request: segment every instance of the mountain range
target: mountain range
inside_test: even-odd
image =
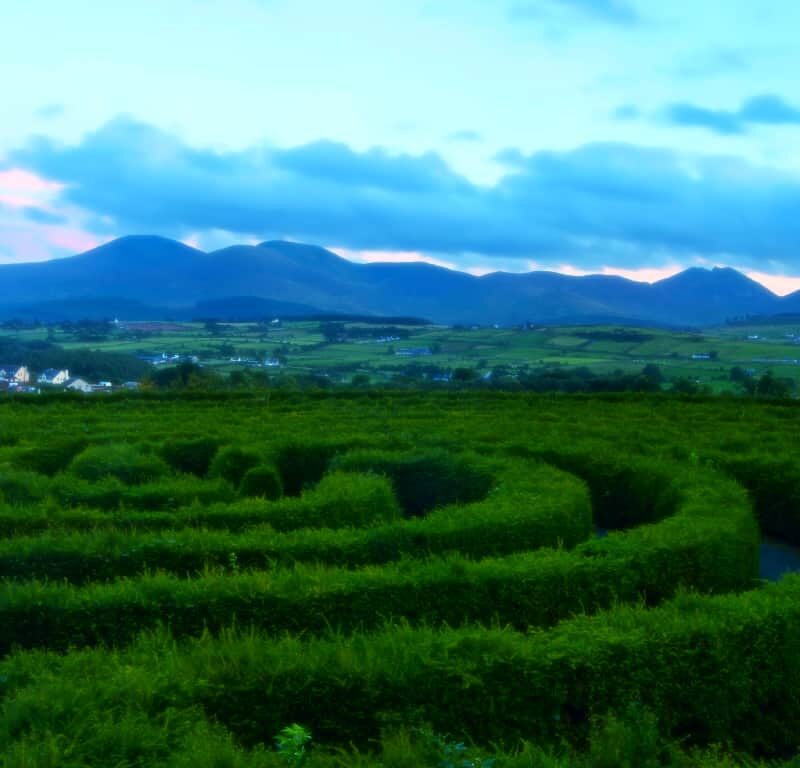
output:
[[[800,291],[782,298],[732,268],[691,268],[651,285],[605,274],[579,277],[542,271],[519,274],[497,272],[478,277],[425,263],[354,263],[320,247],[276,240],[256,245],[239,245],[207,253],[170,239],[153,236],[127,236],[75,256],[48,261],[0,266],[0,318],[55,320],[112,317],[123,319],[188,318],[242,319],[319,314],[345,314],[422,317],[443,324],[617,322],[678,326],[705,326],[748,315],[768,315],[800,312]]]

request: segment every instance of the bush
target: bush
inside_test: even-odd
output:
[[[243,476],[239,490],[242,495],[252,497],[261,497],[270,500],[278,499],[283,493],[281,478],[273,465],[262,464],[247,471]]]
[[[120,505],[126,486],[115,477],[107,477],[95,482],[90,482],[71,473],[64,473],[56,476],[51,483],[51,493],[58,502],[66,507],[88,507],[104,510],[116,509]]]
[[[164,443],[161,449],[161,455],[173,469],[179,472],[204,477],[208,474],[210,465],[221,444],[220,440],[208,437],[168,440]]]
[[[323,477],[317,486],[304,492],[299,498],[289,498],[264,510],[264,520],[277,530],[284,531],[302,528],[322,528],[335,529],[348,527],[361,528],[382,523],[396,522],[403,517],[390,483],[384,478],[344,472],[334,472]]]
[[[386,563],[408,557],[459,551],[469,558],[504,555],[545,546],[571,547],[590,536],[591,508],[585,486],[576,479],[548,466],[515,460],[498,476],[502,486],[486,500],[474,504],[445,507],[423,518],[398,519],[398,505],[387,479],[375,476],[333,474],[298,498],[284,498],[274,502],[251,500],[209,506],[195,505],[169,514],[117,512],[107,518],[110,530],[66,536],[58,529],[60,515],[54,519],[55,535],[0,542],[0,577],[65,579],[74,583],[133,575],[155,568],[181,575],[200,572],[206,566],[225,567],[234,551],[241,568],[263,568],[271,561],[289,564],[311,562],[347,567]],[[47,520],[28,515],[22,521],[16,515],[8,521],[25,532],[48,530]],[[350,525],[355,516],[373,523],[379,516],[395,521],[363,528],[331,528],[332,524]],[[63,521],[85,531],[98,516],[88,511]],[[158,531],[179,526],[199,528],[161,534],[133,533],[127,527]],[[127,490],[115,480],[109,500],[115,508]],[[101,485],[84,484],[83,495],[100,490]],[[279,535],[271,526],[287,531]],[[566,569],[572,561],[560,560]],[[251,528],[243,534],[231,532]],[[311,525],[330,527],[312,529]]]
[[[410,517],[420,516],[436,508],[455,503],[466,503],[478,500],[488,493],[492,485],[492,474],[473,458],[461,455],[454,455],[441,450],[416,453],[400,453],[384,451],[359,450],[337,457],[332,464],[332,468],[352,472],[374,472],[390,478],[403,510]]]
[[[143,484],[126,488],[121,496],[120,506],[134,510],[154,511],[159,510],[179,510],[194,504],[206,505],[221,502],[230,502],[236,497],[236,493],[227,481],[221,479],[213,480],[202,480],[190,475]],[[171,528],[175,523],[175,515],[171,515]],[[136,517],[129,523],[135,525]]]
[[[284,492],[289,496],[297,496],[306,488],[314,485],[320,481],[326,470],[331,459],[337,451],[338,446],[334,444],[321,442],[291,442],[282,445],[275,449],[273,459],[276,466],[281,476]]]
[[[33,472],[15,470],[7,465],[0,465],[0,501],[13,506],[28,504],[40,500],[47,495],[49,488],[49,477]]]
[[[751,493],[755,502],[755,510],[762,528],[767,533],[781,538],[796,545],[800,545],[800,471],[794,459],[757,455],[752,455],[732,457],[718,454],[712,456],[711,461],[740,481]]]
[[[237,446],[230,446],[219,449],[210,465],[208,473],[210,477],[222,477],[235,487],[239,487],[247,471],[263,463],[263,457],[258,451]]]
[[[86,438],[57,438],[42,443],[33,448],[26,449],[20,453],[15,463],[19,466],[42,474],[53,475],[66,469],[72,460],[90,444]]]
[[[391,724],[428,724],[437,732],[471,737],[480,744],[529,740],[542,746],[585,743],[595,722],[636,702],[651,712],[665,735],[699,745],[722,743],[760,755],[792,755],[798,746],[800,667],[800,577],[786,577],[780,584],[746,594],[717,597],[684,596],[653,610],[624,606],[594,617],[578,617],[548,631],[529,634],[477,627],[449,629],[390,627],[377,633],[303,640],[287,636],[272,638],[251,632],[208,635],[182,645],[166,634],[141,639],[129,650],[74,653],[62,661],[33,655],[27,666],[42,665],[37,680],[18,672],[15,695],[6,697],[4,716],[34,720],[39,728],[61,728],[60,717],[75,710],[89,720],[105,711],[123,711],[146,703],[151,717],[195,708],[229,729],[243,745],[256,745],[285,724],[302,721],[322,743],[367,745]],[[132,604],[122,617],[108,613],[97,618],[102,623],[131,634],[140,613],[156,609]],[[607,748],[620,738],[634,754],[649,737],[648,715],[638,741],[626,732],[604,738]],[[180,603],[201,591],[190,582],[179,584]],[[91,683],[78,698],[74,690],[91,670]],[[156,676],[152,672],[153,658],[168,659]],[[83,632],[98,631],[86,623]]]
[[[157,456],[145,454],[132,445],[124,444],[90,446],[76,456],[69,465],[69,471],[80,479],[90,482],[96,482],[110,478],[114,478],[125,484],[130,485],[156,480],[169,474],[169,466]]]

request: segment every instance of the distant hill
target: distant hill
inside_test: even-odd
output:
[[[600,317],[607,322],[692,326],[722,323],[728,318],[800,312],[800,292],[781,298],[732,268],[691,269],[651,285],[611,276],[574,277],[550,272],[515,274],[499,272],[479,277],[423,263],[353,263],[317,246],[278,241],[236,246],[207,253],[163,237],[130,235],[82,254],[47,262],[0,266],[0,318],[16,317],[47,320],[113,317],[122,319],[167,318],[259,319],[263,317],[336,314],[425,317],[439,323],[455,323],[587,322]]]

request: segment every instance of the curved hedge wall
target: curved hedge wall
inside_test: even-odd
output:
[[[0,407],[0,427],[12,413],[11,440],[0,446],[0,747],[7,765],[272,766],[283,763],[272,747],[275,734],[294,721],[310,728],[316,745],[308,766],[489,766],[488,753],[498,751],[496,766],[595,766],[597,729],[610,722],[602,765],[753,766],[760,757],[789,759],[800,747],[800,576],[767,587],[758,579],[760,530],[796,541],[800,482],[790,450],[774,456],[751,435],[779,435],[790,446],[793,411],[757,411],[752,424],[708,404],[686,416],[687,403],[590,398],[416,397],[374,394],[364,397],[169,401],[54,402],[60,418],[37,406]],[[36,453],[37,427],[58,423],[51,449]],[[633,710],[643,714],[621,737],[612,725]],[[628,744],[636,729],[656,734],[649,746]],[[693,756],[691,748],[717,745],[717,757]]]

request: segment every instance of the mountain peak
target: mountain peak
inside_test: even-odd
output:
[[[645,324],[704,325],[719,323],[729,317],[753,314],[766,315],[793,309],[795,299],[783,300],[735,269],[694,267],[652,285],[604,275],[573,277],[556,273],[494,274],[481,278],[423,263],[355,264],[319,246],[279,240],[266,241],[257,246],[243,245],[207,253],[158,235],[136,235],[119,238],[82,255],[41,263],[0,266],[0,303],[7,311],[48,302],[70,300],[77,304],[76,314],[83,311],[81,296],[97,300],[117,295],[120,301],[137,301],[149,306],[188,307],[204,302],[218,302],[213,306],[249,307],[251,312],[267,311],[261,302],[281,302],[284,308],[310,307],[322,312],[402,316],[423,316],[440,323],[487,323],[554,322],[561,318],[624,318]]]
[[[100,258],[124,259],[143,256],[148,257],[152,256],[167,257],[172,254],[201,254],[201,251],[179,241],[156,235],[128,235],[110,241],[80,255],[79,258],[89,257]]]

